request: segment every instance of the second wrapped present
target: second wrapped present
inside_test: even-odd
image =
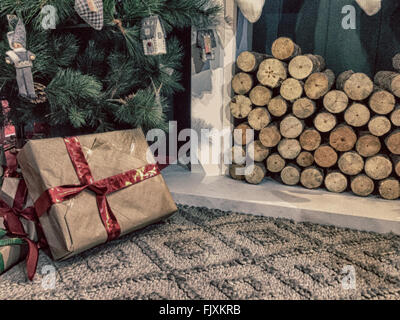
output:
[[[158,221],[174,213],[177,208],[154,160],[149,154],[149,147],[141,129],[136,129],[68,138],[55,138],[29,141],[18,155],[18,161],[30,193],[35,203],[35,207],[52,255],[55,260],[66,259],[83,251]]]

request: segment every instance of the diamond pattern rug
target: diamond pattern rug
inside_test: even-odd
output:
[[[393,235],[381,235],[307,223],[298,223],[288,220],[245,215],[201,208],[179,206],[179,212],[166,221],[86,252],[63,262],[54,262],[41,253],[37,275],[32,283],[26,281],[23,262],[0,277],[0,299],[210,299],[400,299],[400,237]]]

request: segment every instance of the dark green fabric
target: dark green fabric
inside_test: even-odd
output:
[[[392,70],[391,59],[400,49],[400,3],[396,1],[383,1],[381,11],[372,17],[366,16],[354,0],[275,0],[271,0],[266,2],[262,17],[254,26],[253,47],[255,51],[270,53],[271,44],[278,36],[287,36],[293,38],[302,48],[305,53],[314,53],[322,55],[326,58],[327,64],[337,74],[350,69],[361,72],[365,72],[371,76],[380,70]],[[342,20],[345,16],[342,12],[342,7],[350,4],[356,8],[357,16],[356,30],[346,30],[342,28]]]

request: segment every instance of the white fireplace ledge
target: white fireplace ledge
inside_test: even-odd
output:
[[[326,225],[331,225],[365,231],[370,231],[380,233],[392,233],[400,235],[400,201],[390,201],[373,197],[363,198],[352,195],[348,193],[340,194],[331,193],[323,190],[310,190],[300,187],[291,187],[280,184],[270,179],[266,179],[261,185],[250,185],[241,181],[236,181],[226,176],[208,177],[200,173],[193,173],[175,164],[163,170],[163,175],[175,201],[180,204],[203,207],[263,216],[286,218],[301,222],[306,221]]]

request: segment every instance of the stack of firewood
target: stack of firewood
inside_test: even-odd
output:
[[[326,68],[325,60],[321,56],[301,53],[300,47],[288,38],[279,38],[272,45],[272,56],[251,52],[243,52],[237,59],[237,74],[233,77],[232,86],[235,95],[230,104],[230,109],[235,121],[234,141],[235,145],[232,150],[233,164],[230,169],[231,176],[235,179],[244,180],[252,184],[258,184],[267,176],[277,179],[288,186],[300,184],[309,189],[313,189],[325,186],[329,191],[338,193],[350,190],[358,196],[367,196],[375,193],[386,199],[398,199],[400,195],[400,119],[400,106],[396,104],[400,95],[400,54],[393,58],[393,66],[396,71],[379,71],[373,80],[365,74],[348,71],[342,73],[336,78],[334,72]],[[237,174],[236,168],[245,166],[246,155],[254,158],[255,165],[250,167],[243,176]],[[246,129],[254,130],[254,140],[246,141]]]

